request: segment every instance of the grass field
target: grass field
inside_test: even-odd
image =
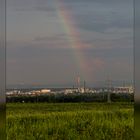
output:
[[[7,103],[7,123],[6,121],[7,128],[7,140],[134,140],[134,112],[132,103],[113,103],[111,104],[103,103],[49,103]]]

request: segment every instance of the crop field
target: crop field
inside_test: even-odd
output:
[[[8,103],[7,106],[7,112],[6,110],[7,115],[6,122],[7,140],[134,140],[134,114],[133,103],[113,103],[109,104],[105,103]]]

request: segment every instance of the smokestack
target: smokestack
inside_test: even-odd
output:
[[[84,79],[84,93],[86,90],[86,81]]]
[[[77,82],[78,90],[80,90],[80,77],[77,77]]]

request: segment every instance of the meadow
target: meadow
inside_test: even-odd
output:
[[[124,103],[110,103],[112,104],[106,103],[8,103],[7,108],[6,115],[7,113],[6,124],[7,140],[133,140],[134,138],[134,104],[126,102]]]

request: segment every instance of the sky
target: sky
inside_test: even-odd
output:
[[[7,74],[7,85],[30,85],[63,86],[67,85],[71,86],[76,83],[76,78],[80,76],[81,82],[85,80],[89,86],[93,86],[100,81],[105,81],[108,77],[115,81],[133,81],[133,0],[85,0],[19,0],[7,0]]]

